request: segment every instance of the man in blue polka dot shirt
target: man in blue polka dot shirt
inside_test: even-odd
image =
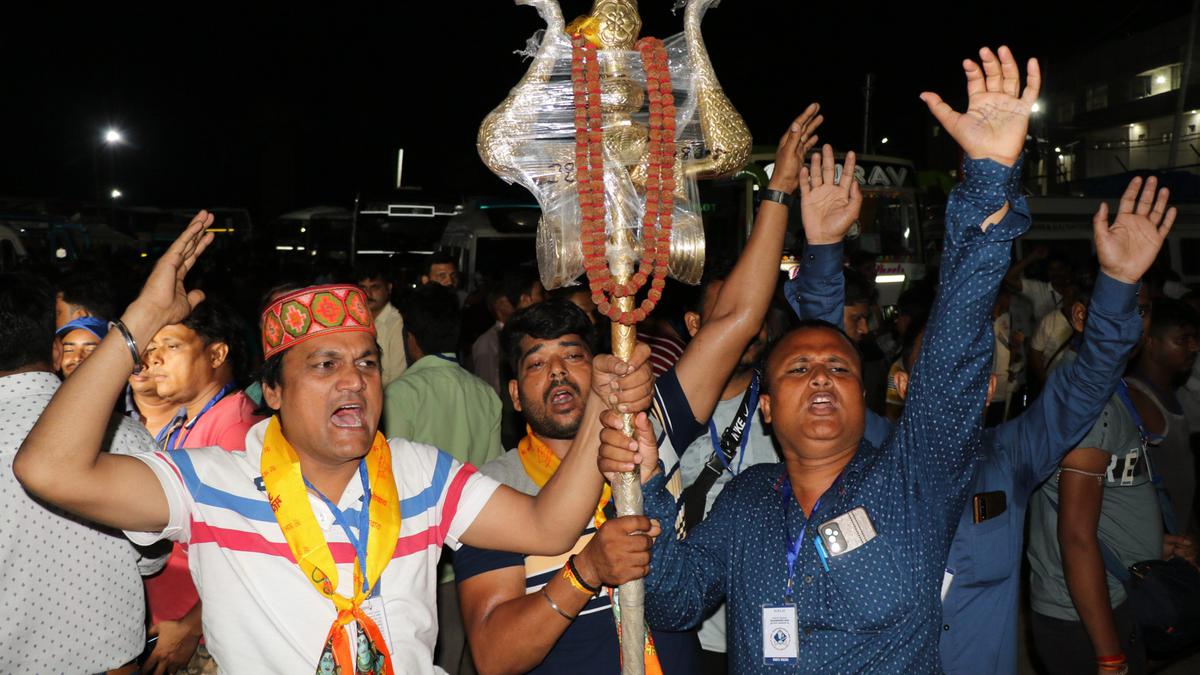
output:
[[[1028,211],[1015,180],[1040,77],[1036,62],[1030,60],[1025,94],[1018,96],[1019,67],[1004,46],[997,55],[981,49],[982,65],[964,61],[970,107],[961,115],[930,92],[921,95],[935,116],[964,150],[964,181],[952,191],[946,213],[946,234],[939,293],[925,337],[923,356],[913,374],[907,407],[894,432],[877,448],[864,440],[865,416],[860,361],[854,347],[840,330],[823,322],[809,322],[783,336],[767,358],[761,408],[780,446],[784,462],[751,467],[728,485],[707,517],[682,540],[669,531],[656,541],[646,588],[646,617],[654,628],[680,630],[693,627],[721,600],[727,601],[730,667],[733,672],[848,672],[925,673],[938,671],[939,593],[948,549],[965,497],[977,453],[993,341],[989,318],[997,289],[1008,264],[1011,241],[1029,227]],[[607,415],[601,469],[612,472],[643,461],[647,516],[674,523],[677,508],[657,470],[657,453],[644,415],[637,418],[638,441],[622,439],[616,417]],[[812,169],[801,176],[802,209],[808,241],[833,243],[845,232],[823,231],[813,194],[838,199],[826,186],[837,182],[843,200],[850,200],[849,178],[834,182],[833,170],[814,158]]]
[[[1121,201],[1116,221],[1111,227],[1101,212],[1096,219],[1096,247],[1101,267],[1089,299],[1076,297],[1076,304],[1086,308],[1086,328],[1073,348],[1077,356],[1052,372],[1040,397],[1020,416],[983,432],[981,455],[975,465],[968,500],[962,512],[946,564],[940,646],[943,670],[950,674],[1017,673],[1018,604],[1025,518],[1034,490],[1056,470],[1061,459],[1093,425],[1114,392],[1129,357],[1142,335],[1143,319],[1138,316],[1150,301],[1138,297],[1138,280],[1155,260],[1174,219],[1175,211],[1166,209],[1165,189],[1154,204],[1155,179],[1148,179],[1140,201],[1135,198],[1142,179],[1134,178]],[[810,247],[815,259],[787,284],[785,294],[799,317],[838,321],[843,315],[842,243]],[[921,329],[906,350],[895,382],[902,400],[907,390],[907,374],[919,356]],[[869,411],[865,436],[871,444],[882,444],[892,425]]]

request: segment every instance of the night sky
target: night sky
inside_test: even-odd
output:
[[[107,151],[100,144],[103,129],[112,124],[129,139],[115,154],[117,181],[128,204],[169,207],[232,206],[249,208],[260,220],[293,208],[322,204],[349,205],[356,191],[386,191],[393,181],[396,148],[406,148],[405,181],[451,199],[507,191],[480,163],[473,144],[479,123],[523,73],[528,63],[513,54],[541,24],[534,10],[505,0],[476,0],[471,2],[393,3],[384,6],[329,2],[324,9],[195,3],[185,13],[156,4],[19,11],[10,3],[0,33],[0,129],[0,195],[88,200],[95,192],[97,174],[104,193],[110,188]],[[960,105],[964,97],[959,62],[985,44],[1009,43],[1020,60],[1035,54],[1044,60],[1048,89],[1054,86],[1052,62],[1091,40],[1120,35],[1187,12],[1188,2],[829,2],[815,3],[726,0],[707,14],[705,35],[717,72],[731,100],[746,118],[758,144],[773,144],[787,121],[813,99],[822,102],[827,120],[821,136],[840,148],[860,145],[863,74],[875,73],[872,137],[889,136],[888,153],[915,157],[920,166],[926,111],[916,94],[929,87]],[[641,2],[645,33],[663,37],[681,31],[682,13],[671,15],[670,0]],[[562,1],[567,19],[587,11],[591,2]]]

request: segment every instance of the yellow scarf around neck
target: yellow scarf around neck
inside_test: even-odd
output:
[[[262,478],[273,512],[298,565],[315,589],[333,603],[338,613],[326,639],[318,664],[319,673],[323,664],[339,668],[341,673],[393,675],[391,656],[378,626],[361,608],[393,556],[399,536],[401,521],[398,492],[391,465],[391,451],[384,436],[378,433],[364,460],[370,482],[371,498],[368,509],[370,523],[368,532],[360,532],[359,536],[367,536],[367,561],[356,561],[354,569],[354,597],[347,598],[337,593],[338,571],[328,544],[309,502],[307,489],[296,451],[284,437],[277,416],[270,419],[264,440],[261,463]],[[359,629],[353,657],[345,626],[354,620]],[[367,578],[365,588],[361,570],[365,567]]]

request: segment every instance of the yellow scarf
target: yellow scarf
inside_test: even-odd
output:
[[[562,460],[533,433],[527,425],[527,435],[518,443],[518,453],[525,471],[529,477],[539,488],[543,488],[558,469]],[[663,675],[651,634],[647,631],[645,638],[645,675]],[[594,519],[595,527],[599,528],[606,520],[603,510],[611,498],[611,487],[606,484],[603,489],[599,504],[596,509]],[[617,623],[618,636],[620,639],[619,608],[616,599],[612,598],[612,589],[608,589]]]
[[[338,613],[326,639],[318,667],[336,666],[341,673],[393,675],[390,655],[379,628],[361,608],[395,551],[401,524],[398,493],[391,466],[391,453],[386,439],[378,433],[364,461],[370,478],[369,532],[360,532],[359,536],[368,536],[366,566],[367,582],[365,590],[360,566],[357,560],[354,569],[354,597],[347,598],[337,593],[338,573],[332,554],[313,513],[296,451],[284,437],[277,416],[269,422],[264,440],[261,463],[262,478],[275,516],[297,563],[315,589],[334,603]],[[353,658],[350,644],[344,627],[352,621],[357,622],[359,630]]]

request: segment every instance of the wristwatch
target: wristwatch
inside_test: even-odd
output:
[[[791,208],[795,202],[795,197],[791,194],[775,189],[765,189],[760,192],[761,200],[767,200],[776,202],[786,207]]]

